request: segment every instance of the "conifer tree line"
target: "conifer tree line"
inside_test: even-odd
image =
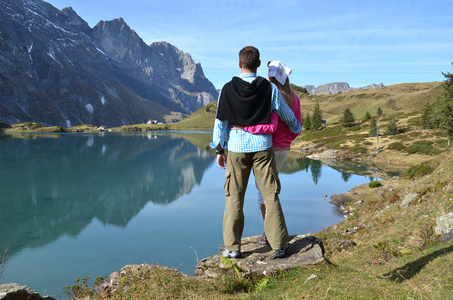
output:
[[[304,130],[310,131],[317,131],[321,129],[324,121],[322,111],[320,107],[319,103],[316,103],[311,116],[309,111],[303,119],[303,126]],[[360,122],[363,123],[370,121],[370,136],[376,135],[377,125],[377,120],[383,113],[382,109],[378,107],[376,115],[372,117],[368,110]],[[346,108],[340,118],[339,123],[344,127],[352,127],[357,125],[356,119],[353,113],[350,108]],[[387,126],[387,134],[394,134],[398,133],[397,122],[397,117],[391,116],[389,122]]]
[[[450,147],[450,143],[453,136],[453,74],[448,72],[443,74],[446,79],[443,83],[442,81],[443,94],[442,98],[437,101],[433,103],[426,102],[421,117],[420,124],[423,129],[441,129],[445,134],[448,139],[448,147]]]
[[[310,130],[313,131],[317,131],[322,128],[323,122],[323,118],[322,111],[318,102],[317,101],[314,108],[311,117],[309,112],[307,112],[306,117],[302,119],[303,123],[303,128],[308,131]]]

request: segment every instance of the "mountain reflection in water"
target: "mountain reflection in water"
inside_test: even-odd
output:
[[[213,162],[212,155],[198,148],[183,138],[174,138],[169,135],[158,135],[147,133],[138,138],[134,135],[119,136],[114,134],[96,135],[79,134],[42,136],[36,135],[21,139],[15,138],[1,140],[0,155],[2,193],[0,197],[0,224],[1,246],[9,245],[10,256],[25,247],[37,247],[50,242],[62,235],[76,236],[94,217],[102,223],[124,227],[149,201],[161,205],[166,205],[189,193],[195,185],[200,183],[204,172]],[[17,224],[13,228],[7,224]]]

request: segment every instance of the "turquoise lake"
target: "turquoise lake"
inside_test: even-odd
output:
[[[31,287],[43,295],[52,295],[60,299],[66,298],[62,287],[74,284],[77,278],[90,277],[90,283],[97,277],[106,276],[128,264],[150,264],[172,267],[188,275],[193,275],[197,260],[218,253],[222,247],[222,226],[224,203],[223,185],[225,172],[216,165],[214,151],[207,146],[212,134],[200,132],[196,133],[175,132],[169,133],[140,132],[136,133],[64,134],[26,134],[13,137],[0,135],[0,252],[8,247],[8,259],[4,268],[3,283],[17,282]],[[280,174],[282,189],[280,197],[290,235],[313,233],[344,219],[329,201],[331,195],[345,192],[357,185],[374,180],[373,174],[358,165],[345,168],[333,168],[291,152]],[[258,208],[252,175],[245,199],[245,226],[243,237],[262,234],[263,224]]]

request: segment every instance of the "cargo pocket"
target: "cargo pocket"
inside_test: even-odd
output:
[[[229,188],[230,190],[231,173],[232,172],[227,171],[225,174],[225,181],[224,186],[225,196],[229,196],[230,195]]]

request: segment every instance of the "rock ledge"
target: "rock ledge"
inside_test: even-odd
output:
[[[278,259],[274,259],[272,250],[270,246],[257,244],[256,240],[257,236],[242,238],[242,258],[238,259],[231,259],[232,263],[239,267],[243,272],[267,275],[271,275],[279,271],[289,270],[292,267],[302,265],[316,264],[325,261],[324,256],[324,248],[321,240],[311,235],[294,235],[290,237],[289,247],[284,258]],[[230,264],[222,263],[221,254],[217,254],[201,260],[198,263],[195,272],[195,276],[205,279],[214,278],[233,272]]]

